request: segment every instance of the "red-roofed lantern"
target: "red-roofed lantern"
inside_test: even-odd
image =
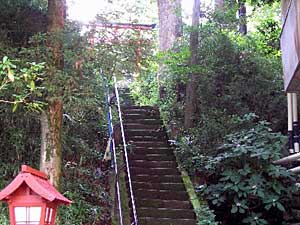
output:
[[[6,201],[9,207],[10,225],[54,225],[57,211],[57,207],[62,204],[68,205],[72,203],[71,201],[66,198],[55,189],[50,183],[47,178],[46,174],[27,166],[23,165],[20,174],[4,189],[0,193],[0,201]]]

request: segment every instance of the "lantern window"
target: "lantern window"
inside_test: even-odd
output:
[[[40,224],[41,212],[41,207],[16,207],[14,208],[15,214],[15,219],[16,225],[38,225]]]

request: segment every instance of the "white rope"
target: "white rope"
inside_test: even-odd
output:
[[[124,129],[123,125],[122,114],[120,104],[119,94],[118,92],[117,81],[115,76],[113,76],[114,81],[115,85],[115,92],[117,101],[118,111],[120,123],[122,138],[124,149],[125,158],[127,170],[128,180],[130,194],[132,206],[133,215],[134,219],[134,225],[138,225],[137,213],[136,211],[135,202],[132,185],[130,169],[129,168],[129,163],[127,150],[127,146],[126,142]]]

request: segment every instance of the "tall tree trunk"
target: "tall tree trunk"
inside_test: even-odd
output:
[[[194,126],[195,119],[197,106],[196,103],[197,80],[197,76],[199,76],[195,73],[192,73],[187,83],[186,90],[185,106],[184,119],[184,126],[186,129],[191,128]],[[197,64],[197,59],[199,40],[199,31],[198,31],[200,20],[200,0],[194,0],[192,23],[193,29],[190,36],[190,50],[191,54],[190,59],[190,65],[192,66]]]
[[[63,110],[62,93],[58,93],[53,96],[49,96],[48,106],[42,114],[41,117],[41,148],[40,169],[48,175],[52,184],[58,188],[59,186],[61,174],[62,154],[61,134],[62,128],[62,112]],[[65,0],[48,0],[48,26],[47,28],[49,36],[48,44],[52,52],[53,61],[51,66],[49,66],[54,68],[48,71],[50,79],[55,80],[56,73],[60,70],[63,70],[63,61],[62,44],[61,33],[64,27],[65,14],[66,7]]]
[[[246,11],[245,0],[238,0],[239,8],[238,12],[239,16],[239,21],[240,25],[239,30],[241,34],[246,35],[247,33],[247,24]]]
[[[50,181],[54,186],[58,188],[60,183],[61,172],[62,156],[61,131],[62,127],[62,110],[63,106],[62,101],[57,99],[48,103],[48,107],[47,111],[43,112],[41,116],[41,150],[40,167],[41,171],[45,172],[49,177]]]
[[[173,46],[178,37],[182,37],[182,30],[183,22],[182,24],[181,5],[181,0],[158,0],[159,27],[159,47],[160,51],[165,51],[170,50]],[[159,88],[159,95],[162,100],[165,96],[165,87],[160,85],[162,79],[161,75],[164,69],[164,65],[160,63],[159,73],[158,71],[157,80]]]
[[[159,48],[161,51],[165,51],[171,48],[178,37],[182,36],[182,27],[181,6],[181,0],[158,0],[159,23]]]

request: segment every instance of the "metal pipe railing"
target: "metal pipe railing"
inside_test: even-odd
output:
[[[276,164],[284,164],[296,161],[299,159],[300,159],[300,153],[295,153],[297,154],[293,154],[280,159],[276,161],[273,162]]]
[[[119,180],[119,172],[118,168],[117,159],[116,149],[115,142],[113,134],[114,134],[114,129],[112,119],[113,119],[112,114],[112,108],[110,104],[108,103],[110,102],[109,91],[107,84],[107,83],[104,82],[103,85],[103,89],[106,90],[105,103],[106,103],[107,113],[107,121],[109,132],[109,141],[111,141],[111,149],[113,156],[113,160],[115,175],[115,183],[117,199],[118,211],[119,221],[119,225],[124,225],[123,218],[122,206],[121,197],[120,187]],[[105,80],[103,73],[101,72],[103,80]]]
[[[135,204],[135,200],[132,186],[131,173],[130,174],[129,161],[128,156],[127,147],[124,129],[122,117],[119,95],[116,77],[114,76],[113,76],[115,88],[115,93],[117,102],[119,118],[121,131],[122,139],[123,143],[125,160],[127,172],[129,189],[131,202],[132,208],[133,217],[133,221],[132,225],[138,225],[138,220],[136,208]]]
[[[119,220],[119,224],[121,225],[125,224],[123,222],[123,216],[122,207],[121,196],[119,180],[119,174],[117,160],[117,156],[116,152],[115,141],[113,136],[114,130],[112,120],[112,110],[110,105],[109,107],[110,127],[111,132],[110,137],[111,135],[112,146],[113,160],[115,173],[116,187],[117,198],[118,204]],[[108,95],[108,101],[110,100]]]
[[[289,169],[289,171],[295,173],[299,173],[300,171],[300,166],[296,167]]]

